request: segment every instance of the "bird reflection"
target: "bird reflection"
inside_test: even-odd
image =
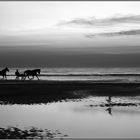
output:
[[[109,103],[111,103],[111,96],[108,96],[108,99],[105,100]]]
[[[109,107],[104,111],[108,111],[109,114],[112,115],[112,109],[111,102],[112,104],[111,97],[112,96],[108,96],[108,100],[107,98],[106,100],[109,105]]]
[[[108,108],[104,111],[108,111],[109,114],[112,115],[112,108],[110,107]]]

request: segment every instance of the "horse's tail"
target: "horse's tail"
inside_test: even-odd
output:
[[[40,74],[41,70],[40,68],[38,71],[38,74]]]

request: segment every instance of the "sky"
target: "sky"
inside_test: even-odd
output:
[[[7,65],[14,66],[48,66],[59,67],[72,66],[76,67],[113,66],[140,66],[138,61],[140,52],[140,2],[136,1],[111,1],[99,1],[101,2],[93,1],[79,1],[75,2],[71,1],[40,1],[42,2],[32,1],[28,2],[26,1],[14,2],[6,1],[8,2],[1,1],[0,4],[0,65],[3,66]]]

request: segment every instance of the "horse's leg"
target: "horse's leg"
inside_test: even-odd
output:
[[[3,80],[6,79],[5,75],[3,75]]]
[[[38,80],[40,80],[37,74],[36,76]]]
[[[17,75],[16,80],[19,80],[19,76],[18,77]]]
[[[34,79],[34,76],[32,74],[32,78],[29,79]]]
[[[26,80],[26,76],[23,76],[23,80]]]
[[[32,77],[31,79],[29,75],[28,78],[30,80],[34,79]]]
[[[28,74],[28,76],[29,81],[30,79]]]
[[[25,80],[25,78],[26,77],[22,76],[22,80]]]
[[[23,76],[24,78],[25,81],[27,76],[26,75]]]
[[[3,80],[3,78],[0,79]],[[1,76],[2,76],[2,75],[1,74]]]

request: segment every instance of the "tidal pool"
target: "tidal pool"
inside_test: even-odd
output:
[[[90,97],[79,99],[70,99],[62,100],[55,102],[44,103],[27,105],[28,104],[5,104],[7,105],[1,103],[0,108],[0,128],[14,127],[18,128],[22,130],[27,128],[34,127],[45,130],[46,129],[50,130],[55,133],[57,130],[59,135],[55,135],[56,138],[62,137],[73,138],[140,138],[140,132],[139,134],[140,126],[140,105],[139,107],[140,100],[140,96],[130,97],[131,96],[125,97],[112,97],[111,101],[115,105],[106,105],[110,103],[107,102],[108,97],[90,96]]]

